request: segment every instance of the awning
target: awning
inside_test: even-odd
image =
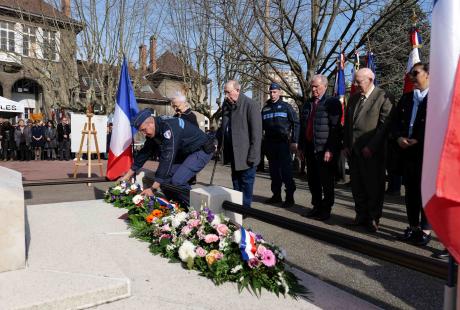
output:
[[[24,113],[24,106],[22,103],[11,100],[4,97],[0,96],[0,112],[20,113]]]

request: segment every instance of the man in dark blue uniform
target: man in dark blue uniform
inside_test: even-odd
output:
[[[155,151],[159,151],[159,164],[155,174],[155,179],[152,187],[144,190],[142,194],[152,196],[155,191],[159,189],[162,184],[171,184],[184,189],[190,189],[189,180],[204,168],[211,158],[215,149],[213,141],[203,132],[199,128],[180,118],[164,116],[153,117],[153,111],[147,109],[140,112],[133,120],[133,124],[140,132],[146,136],[146,141],[143,147],[137,155],[131,168],[122,178],[126,180],[130,178],[139,170]],[[188,198],[180,195],[179,200],[186,203]],[[180,163],[174,162],[178,156],[185,159]]]
[[[270,97],[262,111],[262,116],[264,136],[264,150],[269,162],[269,169],[272,182],[271,189],[273,196],[266,201],[266,203],[278,203],[282,201],[281,192],[282,183],[285,183],[286,198],[283,207],[292,207],[294,204],[294,193],[296,189],[292,174],[292,162],[291,153],[296,153],[299,134],[299,122],[297,114],[291,106],[282,100],[281,95],[281,89],[280,85],[276,83],[272,83],[269,89]]]

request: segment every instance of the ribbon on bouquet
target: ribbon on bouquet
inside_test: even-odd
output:
[[[240,228],[241,232],[241,239],[239,247],[242,254],[243,261],[247,261],[255,257],[256,250],[255,239],[255,235],[249,231],[248,231],[242,227]]]

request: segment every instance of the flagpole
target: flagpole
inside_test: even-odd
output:
[[[458,306],[460,300],[456,300],[457,298],[458,291],[456,288],[455,281],[456,275],[455,271],[456,263],[452,255],[449,254],[448,269],[448,275],[447,282],[444,288],[444,295],[443,310],[455,310],[456,308],[456,302]]]

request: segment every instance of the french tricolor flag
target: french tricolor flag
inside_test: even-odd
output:
[[[407,64],[406,69],[404,80],[404,84],[403,93],[408,93],[414,90],[414,85],[411,78],[409,74],[413,66],[421,61],[420,58],[419,48],[421,44],[421,37],[417,28],[413,26],[410,35],[410,42],[412,46],[412,51],[410,52]]]
[[[430,82],[428,98],[424,151],[422,182],[422,194],[424,209],[429,221],[440,240],[459,263],[460,261],[460,125],[460,40],[458,32],[460,28],[460,0],[436,0],[434,4],[432,15],[431,44],[430,55]]]
[[[124,58],[121,70],[120,77],[116,99],[115,111],[114,113],[112,135],[110,144],[107,168],[107,178],[110,180],[114,180],[126,173],[131,167],[133,160],[132,148],[133,134],[135,131],[131,126],[130,120],[138,113],[138,109],[136,100],[130,78],[126,59]]]
[[[242,227],[240,228],[241,234],[241,239],[239,247],[242,254],[243,261],[247,261],[255,257],[254,253],[255,254],[257,249],[255,243],[255,238],[254,234],[251,233]]]

